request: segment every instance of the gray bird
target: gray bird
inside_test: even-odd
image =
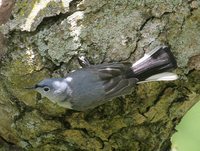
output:
[[[94,108],[100,105],[105,103],[110,100],[119,96],[124,95],[129,93],[135,88],[136,84],[145,82],[154,81],[166,81],[175,80],[179,77],[175,73],[165,72],[169,70],[178,67],[175,59],[168,46],[162,46],[156,48],[150,52],[146,54],[139,60],[134,64],[126,62],[121,62],[109,63],[94,65],[90,65],[88,61],[83,58],[79,58],[79,61],[83,68],[77,70],[68,74],[66,78],[53,78],[45,79],[40,82],[31,88],[39,92],[42,96],[46,97],[53,102],[63,107],[75,110],[82,111]]]

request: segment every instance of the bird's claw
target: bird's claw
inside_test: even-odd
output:
[[[87,67],[91,65],[85,56],[80,56],[79,58],[78,56],[78,61],[80,65],[80,66],[84,68],[85,67]]]

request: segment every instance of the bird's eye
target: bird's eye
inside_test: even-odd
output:
[[[51,88],[45,87],[42,89],[46,92],[48,92],[50,89]]]

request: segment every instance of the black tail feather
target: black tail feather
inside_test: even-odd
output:
[[[164,46],[157,48],[153,50],[135,63],[134,65],[133,63],[132,69],[137,79],[138,77],[139,81],[143,81],[151,76],[152,76],[159,73],[165,72],[171,69],[173,69],[177,67],[177,63],[175,59],[175,58],[170,50],[170,48],[165,46]]]

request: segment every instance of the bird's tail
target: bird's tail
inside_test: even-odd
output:
[[[139,84],[140,82],[157,81],[166,81],[175,80],[179,77],[174,73],[168,72],[166,72],[177,67],[177,64],[175,58],[169,48],[170,47],[165,46],[161,46],[154,49],[150,52],[146,54],[142,58],[132,65],[132,69],[134,73],[135,77],[139,79]]]

